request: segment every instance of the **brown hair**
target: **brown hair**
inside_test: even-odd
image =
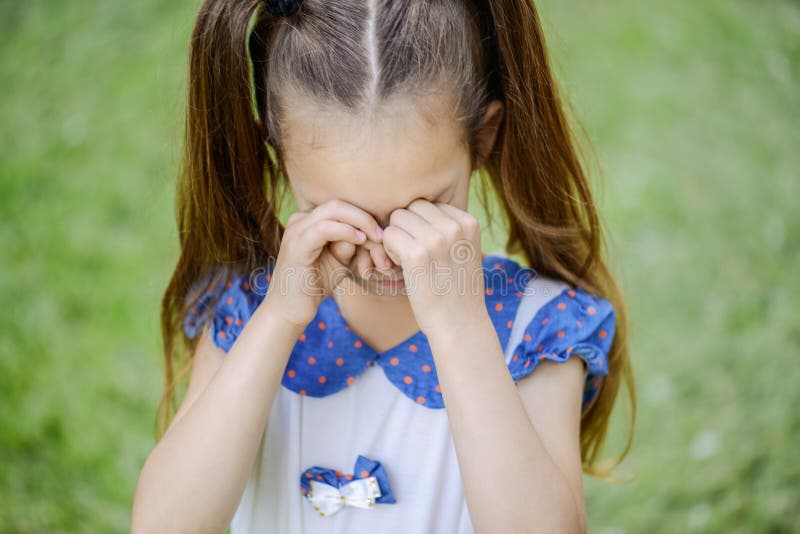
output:
[[[164,433],[176,408],[176,387],[190,367],[197,339],[180,336],[182,320],[202,295],[231,282],[235,272],[250,272],[276,258],[284,229],[278,217],[286,191],[281,141],[282,104],[289,95],[302,95],[320,103],[355,114],[369,115],[392,97],[422,94],[436,87],[451,91],[474,160],[478,126],[488,103],[495,98],[504,102],[504,118],[494,148],[479,169],[482,204],[490,222],[492,218],[490,196],[498,199],[507,233],[506,253],[521,255],[540,274],[557,277],[611,301],[618,318],[607,373],[596,400],[582,418],[580,441],[584,472],[606,477],[630,449],[635,418],[636,396],[627,346],[627,323],[624,299],[603,257],[605,245],[598,218],[574,138],[559,99],[536,9],[530,0],[398,0],[374,2],[305,0],[299,12],[287,17],[273,17],[258,0],[204,0],[192,32],[189,59],[184,150],[177,187],[177,216],[181,253],[162,300],[162,328],[166,382],[157,417],[157,434]],[[630,429],[623,451],[601,469],[597,460],[606,437],[610,416],[621,383],[625,381],[631,402]],[[214,309],[213,298],[206,312]]]

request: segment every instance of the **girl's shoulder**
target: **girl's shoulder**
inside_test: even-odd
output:
[[[491,269],[510,274],[503,283],[499,276],[487,278],[487,292],[494,291],[499,287],[504,291],[502,306],[509,308],[513,318],[504,317],[505,324],[495,324],[504,347],[504,355],[513,379],[517,381],[532,373],[543,359],[564,364],[571,356],[578,356],[585,362],[586,376],[582,410],[587,411],[596,397],[603,379],[608,373],[608,358],[615,334],[616,314],[613,306],[607,299],[561,280],[537,273],[534,269],[523,266],[511,258],[502,254],[492,254]]]
[[[272,266],[264,266],[246,272],[238,271],[231,271],[218,267],[202,276],[194,283],[187,295],[188,310],[183,319],[182,325],[185,335],[191,339],[195,338],[202,330],[205,325],[209,325],[212,340],[216,346],[228,352],[246,323],[263,300],[269,286],[272,274]]]

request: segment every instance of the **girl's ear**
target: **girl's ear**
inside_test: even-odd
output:
[[[476,134],[476,139],[477,157],[476,168],[480,168],[492,152],[495,144],[500,125],[502,121],[504,112],[504,107],[502,101],[498,100],[493,100],[489,104]]]

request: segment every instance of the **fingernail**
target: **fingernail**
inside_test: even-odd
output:
[[[366,239],[366,235],[363,231],[359,230],[357,230],[357,234],[360,240],[364,241]]]

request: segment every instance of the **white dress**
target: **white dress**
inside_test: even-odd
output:
[[[252,471],[230,527],[232,534],[281,534],[324,533],[329,534],[418,533],[473,534],[454,446],[427,339],[421,331],[380,354],[360,340],[345,323],[333,297],[327,297],[295,345],[274,400],[268,422]],[[558,280],[545,277],[499,253],[484,257],[487,307],[505,351],[505,361],[515,381],[531,373],[542,358],[565,362],[573,352],[585,361],[586,371],[583,408],[588,410],[608,369],[607,357],[614,335],[614,310],[608,301]],[[252,278],[239,278],[224,288],[220,303],[211,314],[212,339],[227,353],[245,323],[263,297],[263,288],[256,292],[251,288]],[[187,336],[194,337],[203,325],[203,298],[183,322]],[[271,277],[267,268],[264,283]]]

